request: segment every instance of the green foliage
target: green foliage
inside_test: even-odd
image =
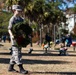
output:
[[[63,13],[58,9],[58,5],[62,2],[57,1],[55,2],[51,1],[53,2],[46,2],[46,0],[12,0],[12,3],[12,4],[11,3],[11,2],[7,2],[11,0],[6,0],[6,1],[8,4],[8,5],[11,4],[12,6],[13,3],[16,2],[14,3],[19,4],[24,8],[25,14],[25,15],[30,21],[34,21],[38,23],[39,24],[48,24],[53,23],[53,24],[63,20],[62,17],[63,19]]]
[[[32,33],[32,29],[27,22],[19,22],[21,23],[17,23],[13,26],[12,30],[18,45],[22,47],[26,47],[30,42],[30,38],[29,37]]]
[[[60,2],[57,0],[56,2],[52,1],[45,2],[47,1],[45,0],[18,0],[20,1],[16,0],[15,0],[16,2],[16,4],[20,4],[23,8],[24,10],[25,18],[27,18],[29,23],[29,20],[32,24],[32,29],[33,27],[36,31],[37,27],[36,29],[37,26],[39,28],[41,24],[46,25],[48,25],[49,28],[49,25],[53,25],[58,24],[61,22],[66,22],[66,18],[61,10],[59,10],[58,5],[59,5],[63,2],[60,1]],[[33,24],[34,21],[37,25]],[[10,3],[12,6],[13,2],[12,1],[12,4]]]
[[[8,33],[7,30],[9,20],[12,15],[12,13],[6,12],[2,12],[4,11],[0,12],[0,33]]]
[[[72,39],[75,40],[76,40],[76,35],[72,33],[71,32]]]
[[[17,35],[19,31],[23,31],[26,35],[28,35],[32,33],[32,29],[31,28],[27,22],[18,22],[20,23],[16,23],[13,27],[12,29],[13,33],[15,33]]]
[[[18,4],[20,0],[6,0],[5,4],[6,2],[6,5],[11,6],[14,4]]]
[[[61,32],[64,34],[68,34],[68,30],[62,29],[61,28]]]
[[[37,23],[33,21],[31,25],[31,28],[35,31],[39,30],[36,28],[38,28],[38,24]]]
[[[71,9],[76,15],[76,3],[75,6],[72,8]]]

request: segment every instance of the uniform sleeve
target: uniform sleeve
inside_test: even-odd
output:
[[[8,28],[9,29],[7,30],[12,29],[12,25],[14,24],[14,21],[12,17],[9,22]]]

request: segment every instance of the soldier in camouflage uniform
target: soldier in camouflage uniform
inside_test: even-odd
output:
[[[17,70],[14,69],[14,64],[17,64],[19,66],[20,72],[20,73],[27,74],[29,72],[25,70],[24,71],[23,65],[22,67],[21,56],[22,56],[21,53],[21,47],[18,47],[16,44],[16,39],[15,41],[14,36],[12,32],[12,26],[16,24],[16,23],[23,22],[24,21],[22,17],[21,18],[22,9],[20,5],[13,5],[12,7],[14,14],[11,18],[9,22],[8,31],[10,35],[12,46],[12,56],[10,60],[10,65],[8,71],[12,72]]]

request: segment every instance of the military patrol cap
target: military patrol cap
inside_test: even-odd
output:
[[[12,8],[12,10],[22,11],[22,7],[19,5],[13,5]]]

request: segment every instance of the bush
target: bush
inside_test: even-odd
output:
[[[15,26],[14,24],[12,30],[18,45],[22,47],[26,47],[30,42],[30,37],[28,36],[31,36],[32,32],[32,28],[30,27],[28,23],[20,22],[21,23],[17,23]]]

